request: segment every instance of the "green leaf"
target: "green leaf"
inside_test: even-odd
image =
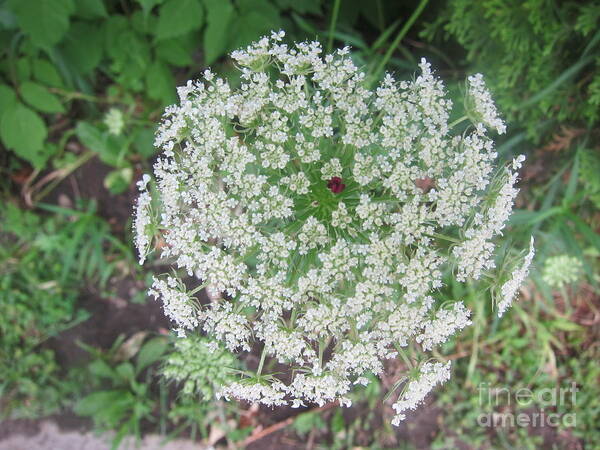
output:
[[[203,24],[203,10],[199,0],[168,0],[160,8],[156,34],[156,39],[159,40],[170,38],[185,34],[193,30],[200,29]]]
[[[100,359],[96,359],[88,365],[88,369],[93,375],[100,378],[104,378],[111,379],[116,377],[115,371],[104,361]]]
[[[158,361],[166,351],[168,347],[167,339],[163,337],[156,337],[146,342],[143,346],[138,354],[137,359],[136,370],[138,373],[145,369],[145,368]]]
[[[74,68],[78,72],[84,75],[91,73],[98,65],[102,58],[104,46],[104,39],[102,31],[99,26],[86,22],[74,22],[66,36],[62,45],[65,57]]]
[[[64,85],[62,79],[62,78],[56,68],[52,63],[45,59],[36,59],[32,61],[32,69],[34,78],[44,84],[53,87],[61,87]]]
[[[321,429],[326,425],[318,412],[307,412],[298,415],[294,420],[292,426],[298,433],[302,434],[306,434],[314,428]]]
[[[238,17],[234,19],[231,28],[230,35],[234,37],[229,48],[232,49],[245,46],[254,41],[265,34],[269,34],[271,30],[277,30],[281,28],[281,19],[279,15],[279,11],[271,3],[260,0],[242,0],[238,3],[240,12]]]
[[[81,18],[88,19],[104,18],[109,17],[105,7],[103,0],[76,0],[76,15]]]
[[[85,397],[76,404],[74,410],[78,415],[87,416],[94,416],[105,410],[112,410],[114,406],[123,402],[123,395],[122,391],[116,390],[109,391],[101,391],[93,393]]]
[[[155,48],[157,56],[162,60],[172,65],[180,67],[192,65],[193,61],[191,56],[194,48],[194,42],[190,38],[192,34],[176,38],[160,41]]]
[[[116,169],[108,173],[104,180],[104,186],[113,194],[120,194],[126,191],[129,187],[131,183],[133,176],[133,169],[129,167],[125,167],[120,169]]]
[[[23,83],[20,88],[21,94],[25,102],[39,111],[46,113],[58,113],[66,111],[63,106],[56,96],[49,92],[47,88],[39,84],[27,81]]]
[[[135,376],[134,369],[132,364],[128,362],[125,362],[120,364],[116,367],[116,371],[121,378],[127,381],[135,380]]]
[[[152,15],[145,16],[142,11],[135,11],[130,17],[130,22],[133,29],[138,33],[144,35],[148,34],[152,34],[156,28],[158,20],[157,16]]]
[[[17,98],[15,93],[12,88],[5,84],[0,84],[0,121],[2,115],[7,111],[13,109],[17,102]]]
[[[132,26],[131,22],[122,16],[112,16],[106,21],[105,30],[106,41],[105,44],[106,51],[112,59],[110,67],[110,71],[115,75],[115,81],[134,91],[143,91],[145,78],[151,59],[151,50],[147,37],[136,33]]]
[[[205,0],[205,5],[207,12],[207,25],[204,32],[204,60],[205,64],[211,64],[217,59],[224,54],[228,47],[229,27],[231,21],[233,17],[234,9],[229,0]]]
[[[10,4],[23,31],[30,36],[34,44],[42,48],[49,49],[61,40],[69,28],[69,17],[75,11],[75,6],[73,0],[12,0]]]
[[[30,78],[31,74],[31,66],[30,62],[28,58],[23,57],[18,59],[16,64],[16,68],[17,76],[19,80],[25,80]]]
[[[162,0],[135,0],[141,5],[143,13],[147,16],[155,6],[160,4],[164,1]]]
[[[81,143],[92,151],[100,153],[106,150],[107,145],[106,140],[106,135],[101,132],[98,128],[87,122],[82,121],[77,124],[76,129],[76,134]]]
[[[146,77],[147,95],[152,99],[158,100],[165,104],[173,103],[176,99],[175,92],[175,82],[171,73],[167,66],[158,61],[154,61],[147,71]]]
[[[36,168],[41,168],[50,155],[44,151],[43,145],[47,135],[47,129],[45,124],[41,117],[32,110],[20,103],[16,103],[12,109],[3,114],[0,126],[0,136],[6,147],[12,150],[20,156],[33,164]]]
[[[113,136],[109,136],[108,132],[103,132],[88,122],[81,121],[77,125],[75,130],[78,138],[84,146],[94,152],[98,153],[99,158],[108,165],[114,166],[118,166],[121,162],[124,145],[123,141]]]
[[[284,10],[287,9],[291,9],[296,12],[300,14],[306,14],[308,13],[317,15],[321,15],[321,2],[318,0],[275,0],[280,9]]]
[[[136,153],[140,154],[143,158],[148,158],[154,155],[157,149],[154,146],[154,130],[147,128],[140,128],[134,135],[133,145],[135,149]]]

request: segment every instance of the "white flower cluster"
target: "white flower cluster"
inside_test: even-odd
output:
[[[497,307],[498,311],[497,313],[500,318],[504,313],[509,308],[517,294],[520,287],[522,285],[528,274],[531,263],[535,254],[534,241],[532,236],[530,243],[530,247],[528,252],[524,259],[523,263],[514,271],[510,279],[502,285],[501,290],[502,298]]]
[[[564,254],[547,258],[544,267],[542,277],[547,284],[552,287],[562,289],[564,286],[578,281],[582,274],[583,268],[583,263],[578,258],[565,254]]]
[[[392,425],[397,425],[406,418],[404,411],[415,409],[425,398],[430,391],[438,384],[442,384],[450,378],[450,361],[444,363],[435,362],[437,363],[426,362],[421,367],[417,378],[409,382],[404,393],[397,402],[395,402],[392,406],[396,413],[392,421]]]
[[[482,74],[479,73],[468,77],[468,93],[469,99],[472,103],[474,111],[473,112],[478,116],[477,119],[481,121],[484,125],[494,129],[500,134],[506,133],[506,126],[504,122],[499,116],[497,112],[496,107],[493,101],[490,93],[487,89]]]
[[[494,237],[501,232],[513,206],[518,158],[503,178],[494,176],[496,152],[481,122],[455,137],[448,123],[453,108],[441,81],[434,76],[429,63],[422,59],[416,80],[396,82],[390,74],[372,91],[364,75],[352,61],[346,48],[323,56],[319,42],[285,45],[281,31],[231,55],[241,73],[241,86],[236,89],[207,70],[203,79],[178,88],[180,103],[167,108],[154,144],[163,151],[154,166],[156,214],[149,211],[150,195],[143,183],[134,226],[142,261],[150,246],[148,230],[160,230],[162,254],[209,289],[211,304],[199,306],[172,277],[156,280],[151,293],[162,299],[166,313],[181,330],[199,329],[231,350],[263,351],[258,372],[222,387],[219,395],[272,405],[337,402],[347,404],[352,385],[368,383],[368,374],[382,375],[385,359],[395,358],[403,346],[426,353],[469,324],[469,312],[459,298],[441,310],[436,301],[444,273],[456,273],[459,282],[478,277],[493,267]],[[409,383],[407,398],[395,405],[398,414],[415,406],[433,386],[449,378],[449,363],[424,363],[419,380]],[[486,126],[499,128],[491,100],[477,77],[472,89]],[[269,371],[274,361],[289,364],[295,369],[285,381]],[[517,288],[525,273],[516,271],[513,284]]]

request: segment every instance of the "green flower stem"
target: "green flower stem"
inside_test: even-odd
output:
[[[260,377],[264,364],[266,357],[267,352],[266,351],[266,345],[265,345],[262,350],[261,356],[259,364],[257,371],[257,377]]]
[[[40,201],[44,197],[50,193],[57,185],[69,175],[96,155],[96,152],[89,151],[78,157],[78,159],[71,164],[65,167],[54,172],[56,175],[52,181],[46,186],[44,190],[39,193],[34,199],[34,203]],[[42,183],[44,180],[43,178],[38,184]],[[37,185],[33,187],[34,191]]]
[[[398,343],[394,344],[395,347],[402,359],[409,369],[410,369],[414,368],[414,364],[410,359],[404,350]]]
[[[406,35],[414,23],[420,15],[424,9],[428,2],[428,0],[421,0],[419,4],[412,14],[401,29],[395,39],[390,46],[384,56],[375,70],[372,75],[372,80],[377,80],[380,76],[389,60],[396,49],[402,40]]]
[[[209,283],[204,283],[198,286],[188,293],[188,294],[190,297],[192,296],[201,290],[205,288],[208,284]]]
[[[428,236],[433,237],[444,240],[449,241],[455,243],[461,243],[461,241],[457,239],[443,234],[437,233],[431,233],[433,234],[428,234]]]
[[[449,124],[449,128],[452,128],[462,122],[469,119],[470,118],[466,115],[460,118]]]
[[[341,1],[342,0],[335,0],[334,2],[331,19],[329,30],[329,33],[327,47],[327,52],[330,53],[332,49],[333,45],[334,34],[337,22]]]

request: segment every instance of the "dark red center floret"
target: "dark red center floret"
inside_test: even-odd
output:
[[[330,179],[327,183],[327,187],[331,190],[332,193],[336,194],[340,193],[345,189],[346,185],[342,183],[342,179],[339,177],[335,176]]]

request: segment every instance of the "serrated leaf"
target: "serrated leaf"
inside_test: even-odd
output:
[[[161,7],[159,11],[159,18],[156,33],[156,39],[160,40],[179,36],[187,33],[190,31],[200,29],[203,24],[203,10],[202,6],[198,0],[167,0]]]
[[[20,89],[21,94],[25,102],[39,111],[46,113],[59,113],[65,111],[64,107],[55,95],[49,92],[47,88],[39,84],[27,81],[21,84]]]
[[[76,0],[76,16],[86,19],[106,18],[108,15],[103,0]]]
[[[167,339],[163,337],[156,337],[146,342],[141,349],[137,357],[136,371],[139,373],[147,367],[159,360],[166,351],[168,347]]]
[[[151,59],[151,49],[147,38],[135,32],[132,27],[130,21],[121,16],[112,16],[106,23],[105,33],[106,39],[105,47],[108,54],[112,59],[110,67],[111,72],[115,74],[115,81],[134,91],[141,91],[144,87],[145,76],[147,72]]]
[[[205,0],[205,5],[207,12],[207,25],[204,32],[204,61],[206,65],[211,64],[217,59],[224,54],[228,47],[229,34],[229,25],[233,17],[234,11],[233,6],[229,0]]]
[[[61,40],[69,28],[69,19],[75,8],[73,0],[13,0],[10,4],[16,16],[20,26],[26,34],[28,34],[35,45],[42,48],[49,49]]]
[[[43,59],[36,59],[32,61],[32,67],[33,77],[38,81],[48,86],[55,87],[62,87],[63,83],[62,78],[56,68],[52,63],[47,60]]]
[[[44,151],[44,142],[47,136],[47,129],[45,123],[37,113],[20,103],[16,103],[11,110],[7,110],[3,115],[0,125],[0,136],[6,147],[12,150],[21,157],[30,162],[37,168],[41,168],[50,155]]]
[[[66,36],[62,45],[65,57],[74,68],[79,72],[84,75],[91,73],[98,65],[102,59],[104,38],[101,30],[99,26],[85,22],[74,22]]]

